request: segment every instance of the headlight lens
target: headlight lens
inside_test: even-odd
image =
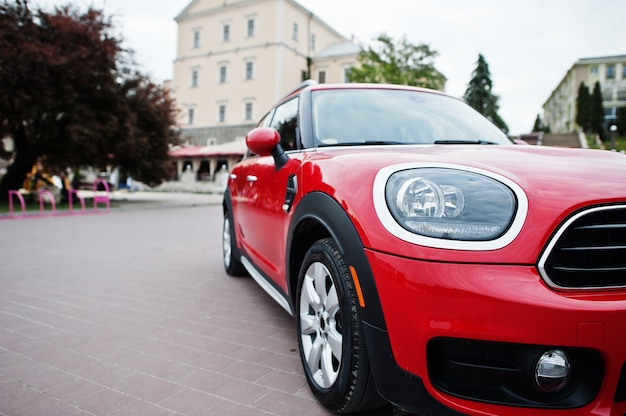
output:
[[[467,241],[486,241],[495,239],[503,235],[509,227],[513,219],[517,205],[515,196],[509,187],[494,179],[474,172],[443,168],[419,168],[399,171],[389,177],[385,190],[387,205],[394,219],[406,230],[423,236],[444,239]]]

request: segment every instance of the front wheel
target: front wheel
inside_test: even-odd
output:
[[[298,319],[299,347],[301,360],[308,383],[313,393],[322,404],[339,413],[351,413],[379,407],[385,403],[377,393],[371,374],[362,326],[358,310],[359,306],[350,272],[334,240],[327,238],[318,241],[311,246],[306,255],[299,275],[296,304],[296,310]]]

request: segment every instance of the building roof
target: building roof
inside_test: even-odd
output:
[[[622,61],[626,61],[626,55],[616,55],[612,56],[591,57],[585,58],[580,58],[577,64],[583,64],[605,62]]]
[[[169,151],[169,155],[176,158],[189,158],[200,157],[223,156],[237,156],[244,155],[247,150],[245,140],[237,140],[219,145],[201,146],[190,146],[180,147]]]
[[[340,56],[357,55],[360,51],[360,47],[354,43],[349,41],[337,43],[330,46],[324,49],[318,53],[315,57],[315,59],[328,58]]]
[[[183,10],[173,19],[178,22],[194,17],[194,15],[212,13],[223,9],[227,7],[246,5],[246,3],[251,3],[258,0],[222,0],[218,1],[196,0],[191,0]],[[330,31],[343,38],[344,36],[295,0],[285,0],[301,10],[305,14],[309,16]],[[205,9],[196,9],[197,6],[204,1]],[[267,1],[275,1],[273,0],[264,0]]]

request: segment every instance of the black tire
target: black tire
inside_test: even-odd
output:
[[[222,237],[223,259],[224,267],[227,274],[233,276],[243,276],[247,274],[245,269],[235,254],[237,252],[233,221],[229,211],[224,212],[223,230]]]
[[[306,254],[300,271],[297,290],[296,311],[300,357],[308,383],[314,395],[320,403],[338,413],[352,413],[380,407],[386,403],[378,394],[371,375],[365,340],[358,310],[359,306],[350,272],[334,240],[327,238],[318,241],[312,245]]]

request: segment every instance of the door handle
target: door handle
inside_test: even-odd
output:
[[[252,175],[247,175],[246,180],[249,182],[255,182],[259,179],[256,176]]]

